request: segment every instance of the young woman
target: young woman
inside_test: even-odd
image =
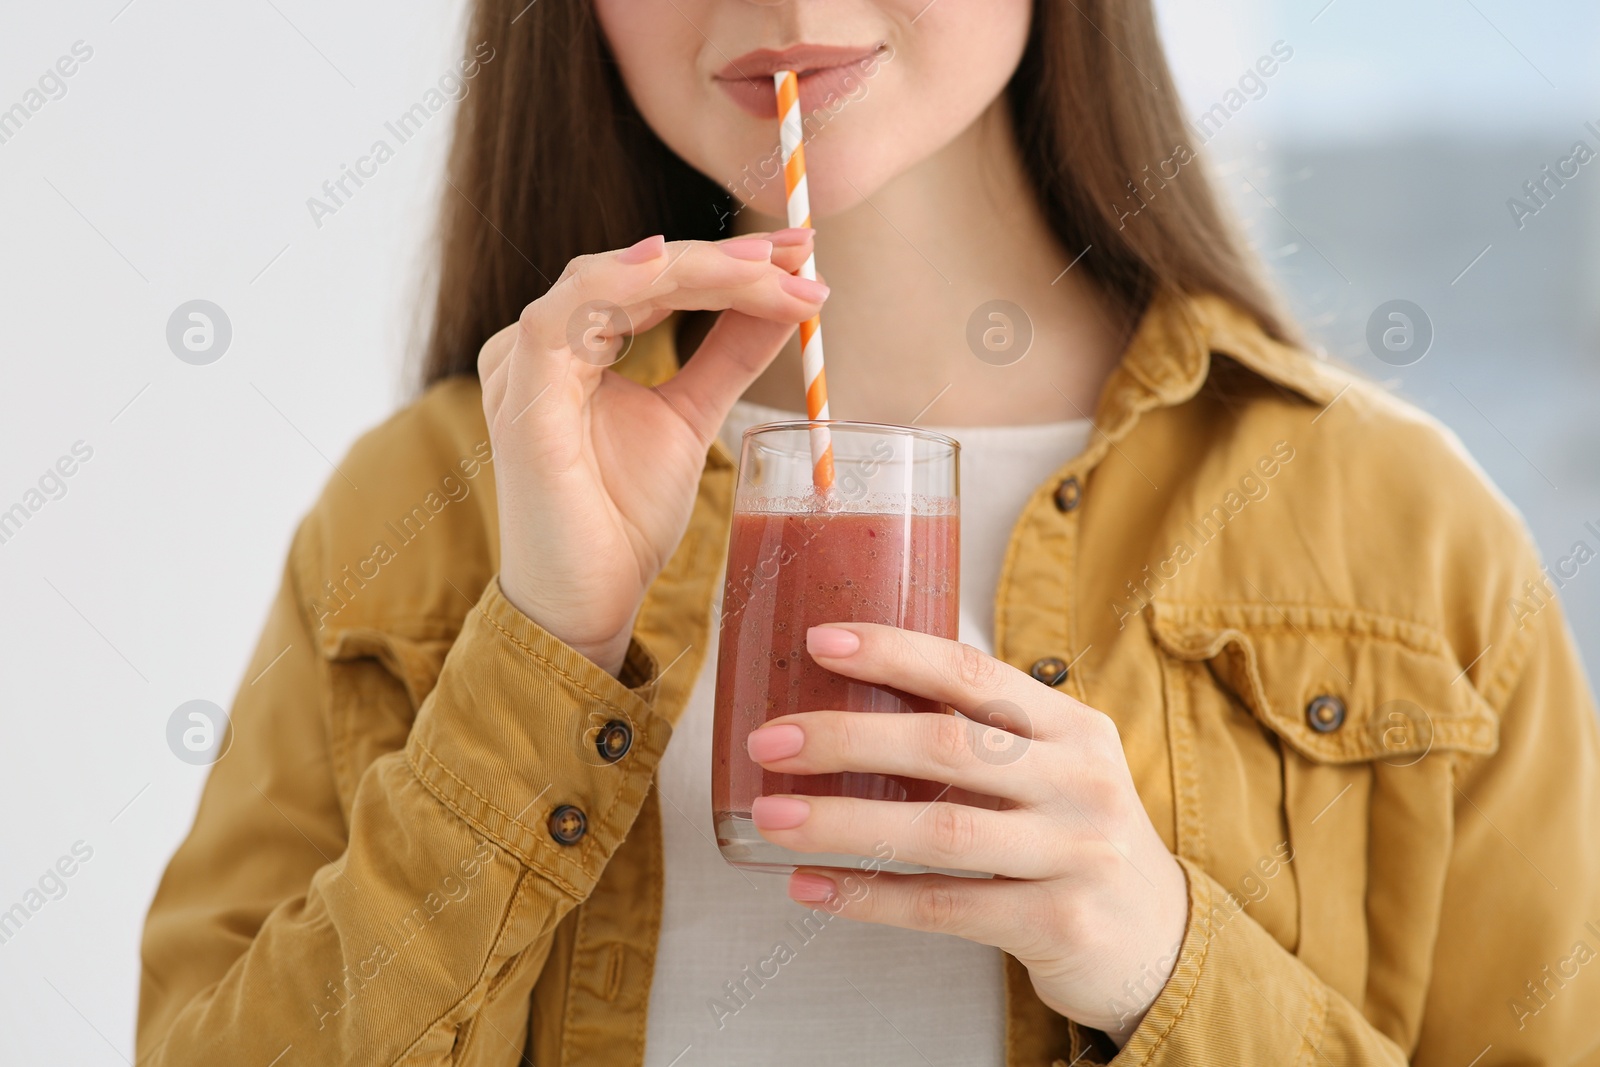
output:
[[[1594,704],[1522,523],[1436,423],[1305,354],[1208,186],[1163,61],[1149,0],[993,1],[478,0],[444,211],[442,270],[423,396],[356,445],[295,537],[280,592],[195,821],[154,899],[143,944],[140,1064],[401,1063],[517,1064],[1571,1064],[1600,1062],[1600,758]],[[1004,719],[806,711],[756,730],[749,755],[772,770],[888,772],[938,780],[958,790],[932,806],[832,798],[763,797],[754,816],[767,839],[802,852],[876,855],[1000,876],[976,879],[803,868],[786,881],[727,868],[708,834],[710,679],[739,430],[804,409],[794,325],[823,309],[836,416],[941,427],[964,442],[962,643],[844,619],[806,634],[806,653],[826,669]],[[770,73],[799,69],[821,285],[793,277],[814,236],[785,228]],[[972,321],[1032,338],[1003,358],[966,340]],[[1006,760],[988,759],[996,729],[1014,735]],[[625,356],[589,342],[631,332]]]

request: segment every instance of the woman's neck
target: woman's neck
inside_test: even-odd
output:
[[[833,290],[823,312],[828,389],[832,417],[903,424],[915,421],[950,426],[1049,422],[1091,416],[1102,385],[1119,358],[1129,330],[1123,315],[1088,277],[1082,262],[1067,269],[1084,250],[1063,248],[1048,225],[1020,159],[1002,99],[944,149],[873,193],[868,201],[819,222],[816,242],[819,273]],[[789,410],[805,410],[797,337],[744,395],[748,401]],[[989,331],[990,347],[969,345],[969,325],[980,307],[999,299],[1021,308],[1027,324],[1010,323],[1015,339],[1030,324],[1033,338],[1024,358],[1007,364],[1005,320],[978,315],[977,336]],[[737,220],[740,233],[781,228],[783,222],[745,209]]]

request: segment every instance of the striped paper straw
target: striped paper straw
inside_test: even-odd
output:
[[[803,141],[803,128],[798,96],[798,77],[795,71],[781,71],[774,74],[787,200],[787,214],[789,227],[810,227],[811,223]],[[830,420],[826,385],[820,315],[801,323],[802,362],[808,419]],[[815,486],[826,490],[835,483],[830,430],[825,426],[813,426],[809,432]],[[803,279],[816,280],[814,251],[797,272]]]

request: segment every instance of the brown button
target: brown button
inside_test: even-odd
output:
[[[555,809],[551,814],[548,821],[548,828],[553,838],[559,843],[565,845],[576,844],[587,832],[587,818],[581,810],[571,805],[563,805]]]
[[[596,747],[602,759],[609,763],[615,763],[626,755],[631,748],[633,737],[631,726],[626,722],[619,720],[611,720],[601,727],[596,737]]]
[[[1064,513],[1073,511],[1079,504],[1081,493],[1080,484],[1076,477],[1069,477],[1059,484],[1054,494],[1054,501],[1059,511]]]
[[[1046,657],[1036,661],[1030,669],[1030,673],[1033,678],[1049,686],[1058,686],[1067,679],[1069,671],[1069,665],[1062,659],[1055,657]]]
[[[1346,716],[1345,703],[1338,697],[1329,695],[1316,696],[1307,706],[1306,715],[1308,723],[1313,730],[1322,733],[1328,733],[1338,730],[1344,723]]]

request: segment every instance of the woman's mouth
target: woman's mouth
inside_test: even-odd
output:
[[[865,47],[798,45],[780,50],[758,49],[737,57],[714,75],[714,79],[738,106],[754,117],[776,120],[776,93],[773,76],[778,71],[793,70],[798,74],[800,107],[803,114],[809,114],[836,98],[850,97],[860,91],[858,87],[873,74],[888,52],[887,44],[879,44]]]

